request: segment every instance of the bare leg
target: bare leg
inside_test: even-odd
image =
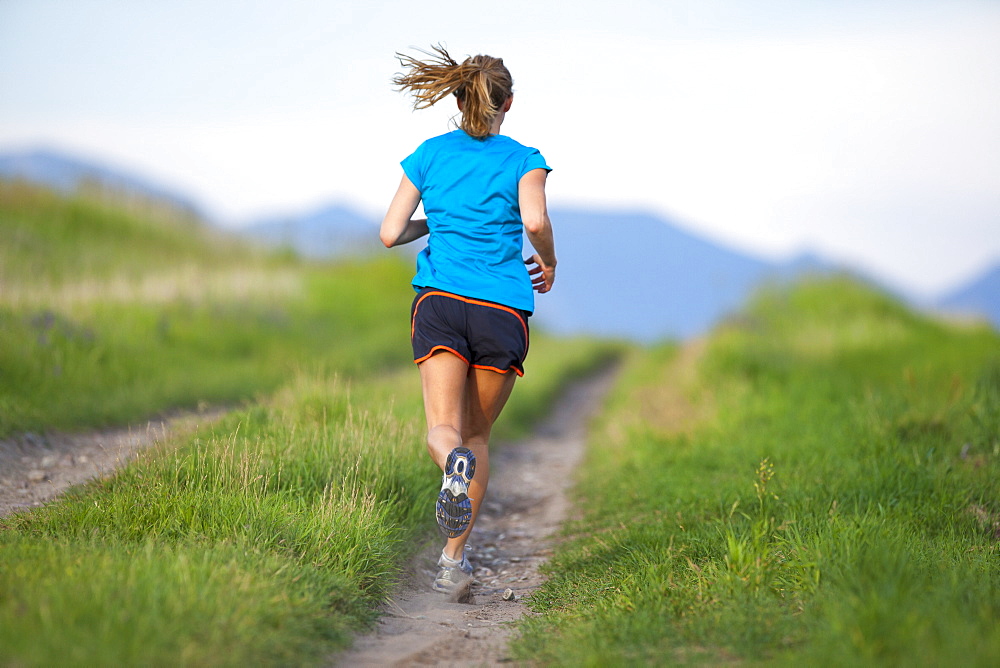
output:
[[[462,424],[468,371],[469,367],[463,360],[455,355],[442,351],[423,361],[419,366],[421,377],[427,429],[427,448],[434,462],[443,470],[449,453],[455,448],[463,445],[462,436]]]
[[[468,530],[456,538],[448,539],[445,548],[445,554],[452,558],[460,559],[481,507],[486,495],[489,479],[489,440],[492,427],[510,395],[517,375],[512,372],[502,374],[492,371],[472,368],[469,373],[466,389],[465,414],[463,422],[462,436],[464,445],[471,450],[476,457],[477,466],[475,475],[470,485],[469,495],[472,500],[472,516]]]
[[[463,445],[471,450],[476,458],[476,470],[467,493],[472,501],[472,518],[468,529],[460,536],[448,540],[444,552],[453,559],[460,559],[486,493],[489,479],[489,440],[492,427],[511,393],[516,377],[515,372],[501,373],[468,367],[460,358],[448,353],[438,353],[420,364],[428,431],[428,448],[435,463],[443,470],[448,455],[454,447]]]

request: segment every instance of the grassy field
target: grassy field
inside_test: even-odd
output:
[[[319,661],[366,624],[401,564],[433,537],[432,501],[441,476],[425,454],[419,381],[407,349],[410,263],[393,258],[327,266],[258,251],[164,212],[133,211],[83,198],[63,198],[20,186],[0,185],[0,233],[13,243],[3,246],[0,305],[0,434],[118,424],[179,407],[219,403],[233,404],[231,412],[213,427],[178,435],[115,474],[86,485],[45,508],[0,520],[0,665],[110,665],[299,664]],[[588,341],[560,342],[536,336],[528,368],[498,429],[500,436],[522,434],[567,380],[607,358],[614,349]]]
[[[667,346],[634,354],[623,382],[595,434],[576,492],[583,518],[569,527],[567,541],[547,568],[551,579],[530,604],[543,615],[524,624],[518,655],[547,665],[712,664],[735,662],[800,665],[997,665],[1000,657],[1000,411],[1000,336],[986,327],[953,328],[914,314],[886,296],[847,280],[827,280],[764,294],[743,314],[702,341],[679,348]]]
[[[115,425],[146,418],[164,409],[192,408],[202,404],[238,404],[275,389],[296,371],[366,375],[406,363],[410,270],[406,263],[387,257],[378,261],[332,266],[306,264],[288,256],[256,250],[207,227],[154,210],[146,215],[85,198],[65,198],[23,186],[0,183],[0,301],[0,437],[19,432]]]

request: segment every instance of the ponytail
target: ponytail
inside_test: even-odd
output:
[[[401,91],[409,90],[414,98],[414,109],[423,109],[431,106],[450,94],[454,94],[461,102],[463,107],[460,128],[474,138],[482,139],[489,135],[494,120],[507,99],[512,95],[512,77],[501,59],[483,55],[469,57],[460,64],[453,60],[444,47],[438,45],[432,47],[433,53],[421,51],[427,58],[421,60],[399,53],[395,54],[402,66],[409,71],[395,75],[392,81]]]

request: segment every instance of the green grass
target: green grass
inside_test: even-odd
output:
[[[398,262],[385,260],[361,265],[301,269],[297,274],[298,290],[283,298],[249,295],[207,298],[197,304],[180,298],[159,304],[141,301],[111,302],[96,300],[66,308],[11,308],[0,305],[0,327],[4,332],[0,354],[0,436],[18,432],[105,426],[144,418],[163,409],[237,403],[272,390],[298,369],[324,369],[358,376],[407,363],[405,340],[409,294],[406,288],[407,269]]]
[[[315,265],[252,249],[187,221],[155,220],[83,198],[61,198],[46,192],[0,183],[0,235],[14,242],[2,246],[0,261],[0,437],[21,432],[106,426],[143,419],[164,410],[211,404],[237,404],[273,390],[299,369],[364,375],[407,363],[405,340],[410,292],[407,282],[412,269],[397,258],[335,266]]]
[[[78,284],[83,280],[130,278],[174,272],[180,267],[234,267],[249,261],[260,262],[267,256],[221,232],[216,231],[197,220],[163,206],[96,199],[85,195],[64,196],[27,184],[0,180],[0,228],[3,232],[4,245],[0,252],[0,281],[7,295]]]
[[[48,664],[54,661],[91,664],[280,663],[316,660],[372,618],[372,605],[388,592],[390,574],[430,532],[428,506],[438,477],[421,444],[414,420],[393,413],[393,396],[418,391],[418,385],[388,379],[368,384],[300,377],[270,402],[237,411],[212,428],[145,454],[114,476],[83,487],[60,502],[31,513],[0,520],[0,663]]]
[[[240,402],[214,426],[178,435],[111,475],[74,490],[44,508],[0,520],[0,665],[212,665],[321,663],[370,622],[400,566],[436,535],[430,508],[441,475],[426,454],[419,376],[411,361],[407,335],[411,267],[392,259],[325,266],[257,252],[165,215],[162,219],[90,201],[0,185],[0,229],[17,241],[4,249],[0,303],[0,433],[115,424],[199,402]],[[608,360],[619,348],[584,340],[562,342],[535,334],[527,367],[496,430],[499,437],[524,435],[567,381]],[[34,283],[22,273],[36,271]]]
[[[806,665],[995,665],[1000,659],[1000,572],[995,568],[1000,552],[1000,336],[986,328],[954,329],[912,313],[888,297],[846,280],[829,280],[766,293],[742,317],[716,331],[697,354],[668,347],[635,354],[594,440],[576,495],[585,517],[568,528],[568,539],[549,566],[550,581],[530,602],[543,615],[525,623],[518,655],[552,665],[599,665],[740,662]]]

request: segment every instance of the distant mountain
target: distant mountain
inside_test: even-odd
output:
[[[690,233],[670,221],[642,212],[554,209],[550,212],[556,228],[556,246],[560,259],[554,291],[537,297],[537,321],[555,334],[589,333],[649,341],[664,338],[687,338],[704,332],[720,319],[741,307],[751,293],[766,280],[786,280],[807,273],[831,271],[834,266],[808,254],[787,263],[774,263],[722,246]]]
[[[995,327],[1000,328],[1000,261],[977,278],[947,294],[938,301],[936,306],[945,311],[965,315],[976,315],[983,316],[992,323]]]
[[[117,169],[46,149],[35,149],[18,152],[0,153],[0,178],[11,180],[20,179],[43,185],[64,193],[74,192],[82,188],[92,188],[115,195],[135,195],[155,201],[162,202],[199,218],[204,218],[200,209],[192,200],[143,178],[138,177],[123,169]]]
[[[346,206],[335,204],[297,216],[287,216],[266,218],[241,226],[240,232],[256,240],[273,245],[290,247],[305,257],[317,258],[334,257],[356,254],[368,254],[384,249],[378,238],[378,223]]]

